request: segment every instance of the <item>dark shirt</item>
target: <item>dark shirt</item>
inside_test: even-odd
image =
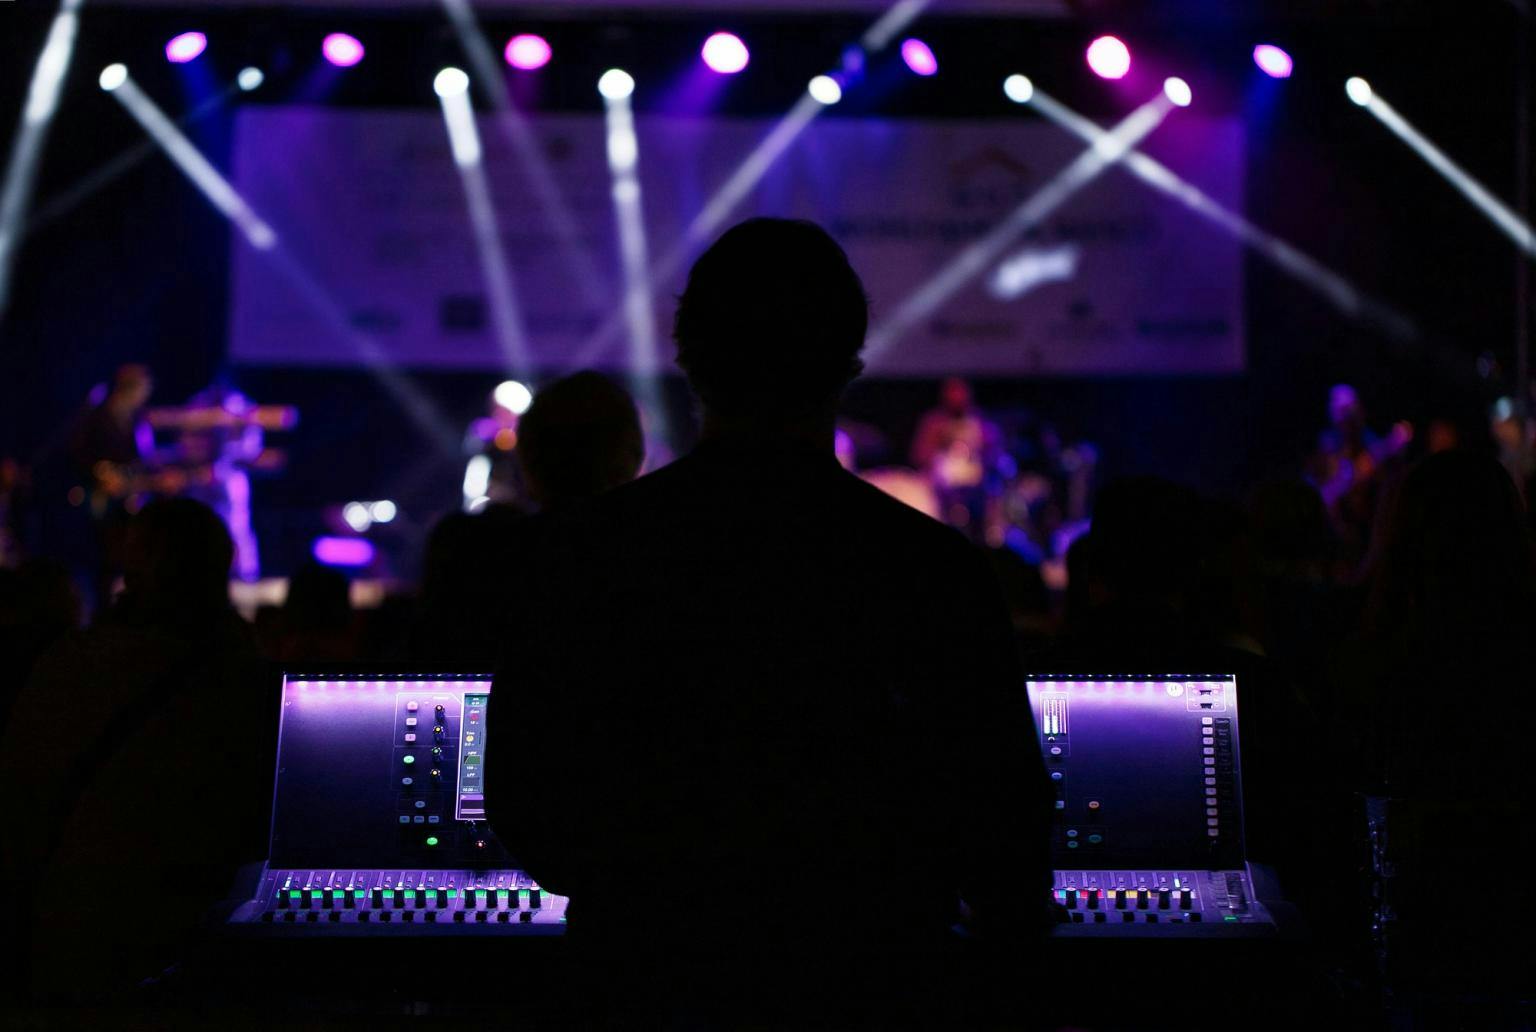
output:
[[[542,885],[571,897],[571,938],[605,942],[658,963],[685,956],[773,955],[776,950],[917,951],[947,936],[958,892],[982,918],[1006,921],[1039,911],[1049,883],[1046,837],[1049,797],[1004,609],[982,556],[953,531],[887,497],[840,468],[831,455],[789,445],[717,443],[548,523],[541,562],[524,577],[498,679],[487,788],[492,822]]]

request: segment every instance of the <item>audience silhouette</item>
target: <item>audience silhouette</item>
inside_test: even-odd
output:
[[[944,983],[937,970],[964,898],[976,930],[1038,928],[1048,879],[1047,792],[1004,608],[983,557],[955,532],[897,503],[842,469],[833,456],[834,412],[842,389],[858,373],[868,307],[860,280],[834,240],[811,223],[759,218],[732,228],[696,262],[676,310],[677,360],[703,404],[703,440],[688,457],[549,520],[539,563],[524,575],[497,678],[499,726],[511,729],[535,713],[540,732],[521,736],[488,770],[492,818],[543,885],[574,897],[569,938],[612,992],[614,979],[673,1008],[799,1008],[782,1019],[806,1024],[841,1008],[895,1008]]]
[[[61,891],[25,893],[6,915],[14,923],[6,940],[19,954],[15,985],[24,997],[111,998],[183,957],[186,939],[212,905],[228,893],[237,866],[262,855],[276,723],[276,699],[262,689],[253,636],[227,602],[233,546],[220,518],[203,504],[185,499],[151,501],[126,526],[124,592],[91,628],[68,634],[38,660],[0,743],[0,775],[10,787],[12,827],[26,833],[0,835],[0,864],[7,884],[60,887]],[[130,920],[102,920],[114,893],[129,885],[143,902]]]

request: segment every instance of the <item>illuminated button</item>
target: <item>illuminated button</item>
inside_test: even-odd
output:
[[[1066,837],[1071,838],[1076,838],[1079,834],[1076,829],[1068,829],[1066,832]]]
[[[412,821],[409,814],[399,816],[399,824],[408,824]]]
[[[465,739],[466,743],[473,743],[476,737],[475,733],[471,732],[465,734]]]
[[[405,721],[405,726],[410,727],[416,727],[419,719],[415,717],[408,717]]]
[[[1101,808],[1101,801],[1093,800],[1087,804],[1089,810],[1095,811]]]
[[[422,799],[417,799],[419,800],[415,800],[413,805],[418,809],[424,809],[427,805],[426,801]]]
[[[406,754],[403,758],[403,764],[410,765],[415,763],[415,756],[412,754]]]
[[[412,733],[406,733],[404,736],[404,741],[408,743],[414,743],[417,738],[416,734]]]
[[[430,824],[435,824],[439,823],[441,819],[439,815],[429,815],[426,821]]]
[[[425,840],[425,844],[429,847],[436,847],[439,843],[439,839],[435,836],[430,836]]]
[[[406,708],[408,712],[415,712],[419,709],[419,705],[417,701],[412,700],[407,702]]]

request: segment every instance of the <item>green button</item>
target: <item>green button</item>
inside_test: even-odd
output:
[[[439,840],[436,836],[429,836],[426,840],[426,846],[433,847],[438,846]]]
[[[1238,918],[1234,915],[1225,915],[1224,920],[1228,922],[1236,922]]]
[[[457,895],[456,890],[452,889],[447,890],[447,894],[449,898],[456,898]]]
[[[406,754],[403,758],[403,762],[408,765],[412,764],[416,761],[414,755],[410,754]]]
[[[289,895],[290,899],[298,899],[302,897],[302,892],[298,890],[290,890]]]

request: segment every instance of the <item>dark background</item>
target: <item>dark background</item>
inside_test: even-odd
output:
[[[1517,263],[1515,247],[1381,124],[1344,98],[1343,80],[1357,73],[1501,199],[1517,201],[1519,52],[1532,36],[1531,20],[1510,0],[1463,0],[1457,3],[1083,4],[1076,19],[1016,20],[927,16],[910,29],[936,50],[942,71],[930,81],[905,74],[892,47],[827,117],[1037,117],[1002,97],[1002,77],[1020,70],[1069,105],[1104,122],[1123,116],[1166,73],[1190,79],[1201,112],[1244,115],[1248,128],[1247,215],[1415,320],[1422,338],[1406,346],[1349,321],[1324,300],[1252,255],[1245,262],[1248,364],[1243,376],[982,381],[977,394],[988,407],[1028,406],[1072,437],[1098,443],[1106,475],[1159,472],[1233,499],[1257,480],[1296,472],[1325,419],[1327,385],[1345,379],[1359,386],[1375,424],[1449,416],[1482,434],[1491,400],[1514,391]],[[307,102],[354,106],[437,106],[430,81],[443,64],[469,66],[439,6],[378,13],[249,8],[215,11],[87,6],[78,44],[32,197],[36,224],[18,254],[11,309],[0,324],[0,450],[37,468],[41,548],[66,551],[82,520],[64,504],[63,436],[88,391],[122,361],[146,361],[157,375],[156,404],[177,403],[222,374],[259,401],[299,405],[300,430],[272,439],[292,457],[285,474],[256,481],[255,506],[266,566],[280,571],[295,562],[320,526],[319,509],[355,498],[395,498],[403,515],[385,534],[399,574],[413,574],[415,544],[435,515],[457,505],[462,468],[433,462],[430,447],[364,370],[227,369],[224,358],[229,273],[227,225],[158,149],[66,211],[56,202],[118,155],[144,143],[140,127],[95,83],[101,67],[119,60],[174,118],[218,91],[247,63],[266,69],[267,84],[200,119],[189,133],[217,166],[227,167],[233,104]],[[524,110],[602,111],[594,84],[602,69],[622,64],[642,83],[677,81],[710,31],[728,27],[747,40],[754,62],[719,93],[723,115],[778,115],[867,28],[868,18],[738,15],[729,18],[608,12],[561,19],[483,11],[480,20],[496,52],[515,31],[538,31],[552,42],[556,59],[539,73],[508,76]],[[53,4],[0,4],[0,132],[15,127]],[[918,413],[933,402],[931,381],[861,381],[848,395],[847,413],[888,430],[899,459]],[[495,374],[412,373],[420,388],[461,425],[480,413]],[[1102,30],[1120,34],[1135,53],[1133,79],[1117,85],[1094,78],[1082,60],[1085,44]],[[322,36],[344,30],[365,40],[368,57],[355,69],[331,70],[318,55]],[[210,49],[191,66],[169,66],[162,51],[170,36],[194,27],[210,35]],[[1267,80],[1250,61],[1256,42],[1282,44],[1297,61],[1291,80]],[[666,384],[678,425],[692,427],[687,393],[675,379]],[[641,87],[634,104],[642,114],[669,91]]]

